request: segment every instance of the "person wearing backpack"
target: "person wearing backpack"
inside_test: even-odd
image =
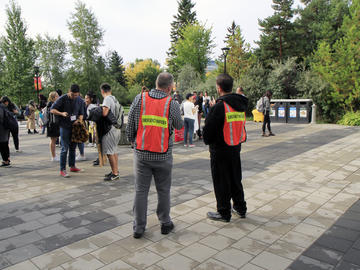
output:
[[[100,86],[101,94],[104,99],[102,105],[102,115],[105,119],[110,111],[116,117],[117,123],[111,127],[110,131],[106,133],[103,137],[101,141],[102,149],[102,153],[107,155],[111,168],[111,172],[105,175],[104,181],[111,181],[119,179],[118,160],[118,145],[120,141],[121,137],[121,128],[123,120],[123,108],[114,96],[112,94],[111,87],[108,83],[104,83]]]
[[[265,94],[262,98],[263,102],[263,108],[264,120],[262,128],[263,133],[262,134],[263,137],[274,136],[276,135],[273,132],[272,134],[270,123],[270,114],[271,106],[270,101],[272,96],[272,92],[269,90],[267,90]],[[266,125],[269,132],[269,134],[266,134]],[[258,110],[259,112],[259,109]]]
[[[10,166],[10,153],[8,141],[9,139],[9,130],[6,126],[5,124],[6,118],[6,113],[7,109],[3,103],[0,103],[0,152],[3,160],[1,166],[0,164],[1,167],[5,167]]]

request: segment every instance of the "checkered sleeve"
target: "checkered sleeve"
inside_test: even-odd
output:
[[[131,143],[135,142],[138,124],[139,118],[140,118],[141,104],[141,96],[140,94],[135,97],[135,98],[130,108],[128,115],[128,120],[126,128],[126,133],[128,141]]]

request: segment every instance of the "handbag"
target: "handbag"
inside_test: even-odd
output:
[[[74,122],[72,126],[72,136],[71,141],[75,143],[83,143],[87,141],[89,137],[89,135],[88,131],[85,126],[83,122]]]

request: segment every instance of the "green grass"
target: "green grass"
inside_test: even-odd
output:
[[[128,115],[130,109],[130,105],[126,105],[122,107],[124,107],[124,114],[127,115]]]

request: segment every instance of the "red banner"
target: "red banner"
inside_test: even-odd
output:
[[[34,77],[34,84],[35,90],[42,90],[41,77]]]

